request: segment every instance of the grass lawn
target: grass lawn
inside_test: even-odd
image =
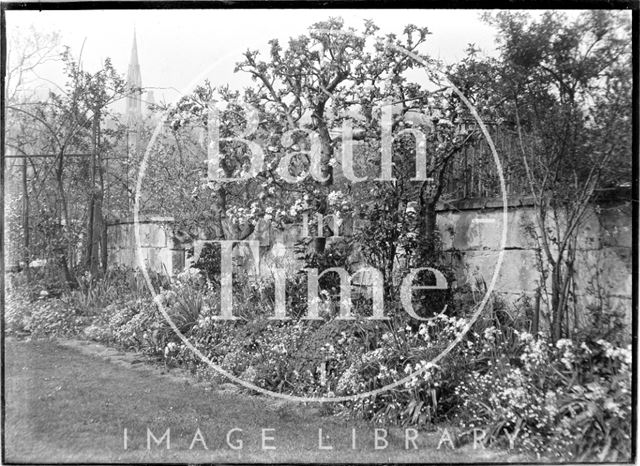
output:
[[[405,449],[404,431],[388,428],[389,445],[386,449],[374,450],[374,427],[362,424],[344,423],[330,417],[311,416],[305,419],[291,410],[273,409],[268,399],[244,394],[205,390],[201,387],[169,380],[153,371],[132,370],[48,341],[31,342],[5,340],[5,461],[34,463],[71,462],[337,462],[345,463],[366,462],[502,462],[524,460],[504,452],[474,449],[470,445],[453,450],[444,445],[438,450],[437,445],[442,433],[419,433],[416,443],[418,449]],[[170,450],[165,443],[147,450],[147,427],[158,439],[170,427]],[[231,436],[232,443],[242,438],[244,447],[234,451],[226,443],[227,432],[234,428],[243,429]],[[332,445],[334,450],[318,449],[318,429],[327,436],[324,443]],[[275,429],[266,433],[268,446],[275,446],[275,450],[262,450],[262,429]],[[189,449],[198,427],[208,450],[198,441]],[[352,449],[352,428],[356,429],[356,450]],[[124,428],[128,431],[128,449],[124,449]]]

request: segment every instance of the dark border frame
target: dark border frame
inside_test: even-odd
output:
[[[168,1],[148,0],[98,1],[70,0],[65,2],[36,0],[25,2],[11,2],[0,3],[0,52],[2,67],[0,101],[4,103],[6,59],[6,10],[41,10],[164,9],[254,9],[266,8],[311,9],[334,8],[338,9],[359,8],[452,9],[520,9],[524,10],[547,9],[617,9],[632,10],[632,67],[634,76],[632,95],[633,108],[632,113],[632,286],[632,432],[631,441],[632,455],[629,464],[635,464],[637,457],[637,429],[638,301],[638,272],[640,265],[638,254],[640,193],[639,185],[640,177],[639,113],[640,39],[640,4],[632,0],[564,0],[560,2],[549,0],[495,0],[488,2],[484,0],[432,0],[426,5],[410,0],[272,0],[268,1],[248,0],[174,0]],[[4,314],[5,292],[4,227],[0,231],[0,313],[2,317],[0,324],[1,339],[0,356],[0,376],[3,382],[0,397],[1,464],[31,464],[27,463],[6,463],[5,446],[5,395],[4,391],[5,371],[5,323]],[[5,188],[5,119],[3,104],[0,131],[1,170],[0,175],[0,213],[4,226]],[[122,464],[118,463],[69,463],[40,463],[48,464],[89,465]],[[542,465],[551,464],[546,462],[514,463],[495,463],[510,464]],[[176,463],[149,463],[161,465],[180,464]],[[585,462],[580,464],[600,464],[596,462]],[[446,465],[459,463],[437,463]]]

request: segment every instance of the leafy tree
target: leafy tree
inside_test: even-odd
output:
[[[376,224],[389,233],[389,237],[376,237],[377,244],[391,246],[382,248],[379,265],[390,282],[398,254],[412,254],[417,243],[433,244],[435,235],[435,206],[443,191],[450,160],[475,138],[475,131],[463,131],[458,124],[463,111],[457,97],[443,86],[424,85],[428,75],[416,82],[408,78],[410,70],[434,72],[441,69],[437,62],[420,54],[419,47],[428,39],[428,29],[409,25],[401,37],[391,34],[382,37],[373,23],[367,21],[362,32],[344,26],[341,19],[332,19],[312,25],[308,34],[290,40],[286,48],[272,40],[268,59],[262,59],[257,51],[247,51],[236,69],[251,75],[256,84],[240,92],[225,87],[212,88],[207,82],[181,101],[172,112],[171,126],[175,131],[199,127],[210,129],[208,106],[214,102],[221,110],[218,118],[220,138],[233,138],[248,124],[243,101],[258,109],[259,122],[251,138],[265,148],[263,168],[251,178],[233,183],[201,182],[196,190],[198,199],[211,199],[202,192],[210,189],[213,193],[208,215],[214,228],[211,237],[241,239],[251,233],[259,221],[265,220],[285,228],[300,220],[300,214],[306,212],[311,218],[334,211],[348,222]],[[219,167],[225,177],[235,177],[248,170],[247,145],[235,141],[221,142],[224,158]],[[345,167],[341,154],[346,149],[342,129],[351,126],[352,138],[358,145],[353,149],[354,167]],[[386,142],[392,147],[391,164],[383,167],[381,153]],[[325,236],[314,239],[312,250],[321,254],[325,249]],[[419,55],[429,65],[427,70],[404,50]],[[417,148],[425,151],[427,159],[416,166]],[[281,164],[287,165],[285,176],[302,180],[294,183],[283,180]],[[354,183],[351,178],[368,176],[370,180]],[[418,204],[415,214],[407,210],[412,201]],[[314,150],[318,154],[318,166],[312,164]],[[407,241],[406,247],[397,247],[396,241]],[[416,177],[416,171],[424,169],[424,176]],[[422,133],[425,140],[420,140],[414,133]]]
[[[38,209],[38,216],[34,225],[40,241],[32,244],[34,251],[48,252],[58,263],[68,284],[74,286],[76,282],[72,270],[76,263],[77,245],[80,240],[85,239],[85,261],[88,269],[96,276],[100,265],[105,269],[107,264],[106,229],[102,205],[105,191],[105,152],[114,148],[110,137],[117,137],[117,132],[108,131],[105,139],[101,125],[110,113],[110,105],[131,92],[113,67],[109,59],[105,61],[103,68],[94,73],[87,72],[73,58],[68,48],[60,56],[68,80],[64,87],[49,91],[47,98],[28,102],[10,102],[7,109],[18,128],[12,134],[10,141],[30,162],[33,175],[30,190]],[[80,207],[86,204],[86,212]]]
[[[89,182],[88,186],[86,243],[85,262],[88,269],[95,276],[100,266],[105,270],[107,266],[107,247],[106,224],[103,212],[103,205],[105,189],[105,170],[102,137],[102,124],[111,104],[136,90],[129,89],[124,80],[117,72],[107,57],[102,68],[94,73],[84,71],[79,63],[73,60],[68,48],[62,56],[68,78],[66,95],[55,97],[61,107],[70,113],[86,129],[90,128],[88,148],[91,152],[87,173]]]
[[[568,333],[568,314],[572,304],[572,289],[577,238],[597,190],[630,182],[631,144],[631,76],[630,19],[627,13],[600,10],[585,12],[573,21],[558,13],[548,12],[535,21],[525,14],[502,12],[486,18],[497,27],[501,56],[496,60],[468,60],[465,70],[481,82],[475,97],[488,106],[493,106],[493,113],[517,134],[526,181],[535,204],[535,237],[539,244],[541,280],[539,294],[548,305],[551,334],[555,341]]]

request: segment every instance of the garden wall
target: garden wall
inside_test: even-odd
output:
[[[578,239],[576,259],[576,282],[575,293],[582,305],[586,305],[598,297],[613,307],[622,310],[630,323],[632,288],[632,209],[629,190],[617,191],[600,196],[596,204],[590,207]],[[438,220],[444,247],[457,272],[456,285],[491,281],[500,255],[503,224],[502,202],[493,200],[467,200],[440,204]],[[534,297],[539,283],[537,248],[530,229],[535,219],[532,202],[525,198],[510,199],[507,217],[507,238],[503,252],[503,262],[498,274],[495,290],[512,303],[524,296]],[[173,274],[181,272],[189,262],[183,248],[175,245],[170,233],[172,218],[148,218],[141,221],[140,228],[142,257],[150,271]],[[266,222],[260,222],[250,239],[259,240],[261,247],[261,274],[268,274],[272,266],[293,269],[302,266],[294,259],[292,246],[301,235],[300,225],[292,225],[286,232],[276,229]],[[132,220],[123,220],[109,224],[109,255],[111,263],[136,267],[135,244]],[[242,248],[237,248],[237,254],[243,255]]]
[[[624,313],[628,322],[631,323],[632,285],[632,206],[629,192],[616,191],[600,196],[596,204],[590,206],[578,237],[575,263],[576,277],[575,295],[583,307],[599,299]],[[501,250],[501,243],[504,220],[501,202],[465,201],[443,207],[439,214],[438,223],[444,245],[455,267],[458,283],[475,282],[481,278],[488,284],[493,276]],[[536,218],[533,206],[529,199],[514,199],[510,204],[507,216],[507,235],[503,253],[503,261],[498,274],[495,290],[509,301],[515,301],[525,294],[534,299],[539,282],[537,246],[531,230]]]
[[[119,265],[135,268],[139,266],[141,257],[148,270],[159,273],[165,273],[169,275],[173,275],[183,270],[185,265],[184,259],[185,253],[183,249],[174,247],[174,241],[172,235],[172,229],[173,219],[169,217],[150,217],[139,220],[140,231],[140,258],[136,253],[135,226],[132,218],[126,218],[112,221],[108,223],[108,259],[110,264]]]

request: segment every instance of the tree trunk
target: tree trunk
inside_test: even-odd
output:
[[[76,288],[76,282],[70,270],[67,259],[65,254],[60,254],[59,258],[61,267],[67,284],[70,288]]]
[[[97,196],[94,202],[92,228],[91,246],[90,267],[90,271],[93,277],[97,275],[99,263],[99,250],[101,227],[101,200]]]
[[[61,230],[65,247],[60,249],[60,253],[63,257],[61,259],[61,266],[67,282],[70,286],[75,286],[75,282],[70,271],[68,257],[75,245],[71,244],[71,241],[69,233],[70,223],[70,217],[68,208],[68,204],[64,187],[64,148],[61,148],[58,159],[56,172],[56,179],[62,210],[62,217],[65,223]]]
[[[88,207],[87,228],[86,246],[85,257],[85,266],[89,269],[91,269],[91,260],[93,253],[92,251],[93,247],[93,240],[94,218],[94,205],[95,203],[93,190],[90,195]]]
[[[317,125],[318,134],[321,145],[321,156],[320,160],[321,166],[321,172],[322,176],[328,178],[320,184],[324,186],[331,186],[333,183],[333,168],[329,163],[333,154],[333,150],[331,144],[331,137],[325,122],[321,119],[319,119]]]
[[[104,213],[105,191],[105,166],[99,149],[101,136],[100,131],[100,120],[98,117],[97,126],[97,135],[96,135],[98,151],[97,152],[99,183],[99,190],[98,195],[99,201],[98,205],[100,209],[97,209],[99,229],[98,230],[98,238],[100,246],[100,261],[102,272],[106,272],[108,263],[107,234],[107,227]]]
[[[218,239],[227,239],[224,229],[223,220],[226,215],[226,198],[227,196],[226,189],[222,183],[216,191],[216,195],[212,204],[213,223],[213,238]]]
[[[108,246],[107,227],[107,223],[105,220],[103,215],[101,215],[101,241],[100,245],[101,247],[101,258],[102,270],[103,274],[106,273],[108,265]]]
[[[560,339],[562,335],[562,326],[563,310],[560,305],[561,303],[560,297],[562,286],[562,281],[560,275],[560,270],[562,266],[561,258],[559,258],[554,268],[552,275],[552,290],[551,299],[552,321],[552,330],[551,334],[553,344]]]
[[[89,203],[89,210],[87,232],[87,249],[86,253],[87,267],[93,276],[97,275],[99,264],[99,251],[103,229],[103,216],[102,212],[103,192],[103,181],[101,161],[99,152],[100,110],[98,106],[94,111],[92,126],[92,155],[91,178],[91,187]]]
[[[437,202],[433,199],[421,199],[420,203],[419,228],[420,237],[423,243],[421,254],[423,259],[432,260],[436,252],[437,228],[437,217],[436,206]]]
[[[538,335],[539,331],[540,309],[541,297],[541,290],[539,286],[536,291],[535,301],[534,306],[532,320],[532,333],[536,339]]]
[[[333,150],[331,144],[331,138],[324,117],[324,109],[326,100],[315,107],[314,119],[320,142],[321,150],[320,163],[322,176],[328,178],[320,184],[327,188],[333,184],[333,168],[329,163],[333,154]],[[315,254],[323,254],[326,246],[326,237],[316,237],[312,243],[312,247]],[[322,214],[323,216],[327,214],[327,202],[322,202],[318,209],[318,213]]]
[[[25,267],[27,282],[30,282],[30,270],[29,266],[30,258],[29,250],[30,246],[29,225],[29,203],[27,179],[27,157],[23,158],[22,173],[23,203],[22,216],[23,238],[23,260],[25,264]]]

